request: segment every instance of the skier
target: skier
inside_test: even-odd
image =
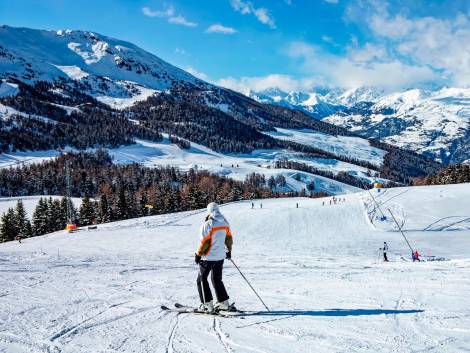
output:
[[[412,258],[413,262],[417,261],[420,262],[420,258],[419,260],[420,255],[418,251],[416,249],[413,253],[412,251]]]
[[[217,204],[213,202],[206,207],[208,213],[200,231],[201,242],[195,254],[195,261],[199,266],[199,274],[197,280],[197,285],[201,304],[200,308],[204,311],[211,313],[217,310],[229,310],[234,308],[229,305],[229,298],[222,279],[222,275],[224,259],[231,259],[231,252],[233,242],[229,224],[221,212]],[[211,290],[207,278],[211,271],[211,279],[217,298],[217,302],[214,307]]]
[[[383,251],[384,262],[389,262],[387,255],[388,250],[389,248],[387,243],[385,241],[382,249]]]
[[[251,205],[252,210],[253,209],[254,209],[255,206],[253,202]]]
[[[261,202],[260,206],[261,210],[263,208],[263,204]]]

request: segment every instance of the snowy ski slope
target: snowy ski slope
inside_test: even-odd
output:
[[[0,245],[0,352],[328,352],[463,352],[470,349],[470,224],[465,222],[440,230],[428,228],[434,224],[448,225],[449,217],[470,215],[470,184],[461,185],[403,188],[373,192],[382,207],[396,210],[405,221],[404,229],[411,244],[423,253],[443,257],[446,261],[412,263],[409,259],[409,251],[400,234],[387,228],[374,214],[368,193],[344,195],[345,201],[330,205],[330,199],[287,199],[263,200],[263,208],[251,209],[251,202],[241,202],[223,206],[222,210],[230,221],[234,238],[233,258],[272,310],[243,318],[219,318],[162,312],[159,305],[172,303],[197,304],[195,281],[197,272],[192,255],[198,243],[197,231],[204,216],[203,210],[131,220],[102,225],[95,231],[84,230],[72,235],[61,232],[26,240],[22,245],[15,242]],[[225,263],[225,282],[232,300],[243,310],[263,310],[262,306],[231,264]],[[391,247],[390,264],[379,261],[379,248],[386,240]]]

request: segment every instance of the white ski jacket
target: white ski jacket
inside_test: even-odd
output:
[[[201,227],[200,232],[200,244],[197,251],[197,255],[201,256],[205,261],[217,261],[225,259],[226,255],[226,250],[231,251],[233,242],[229,224],[223,215],[219,211],[218,206],[211,210],[211,211],[206,220]]]

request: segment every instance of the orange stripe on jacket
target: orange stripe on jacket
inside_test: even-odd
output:
[[[232,235],[228,226],[220,226],[218,227],[213,227],[210,231],[208,235],[202,239],[199,247],[197,253],[201,253],[204,245],[207,241],[210,241],[209,247],[207,251],[204,253],[201,255],[208,256],[212,247],[212,237],[214,233],[220,230],[225,230],[226,234],[226,236],[232,237]]]

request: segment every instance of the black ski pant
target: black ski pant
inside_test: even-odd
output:
[[[388,260],[387,253],[385,252],[383,253],[384,259],[385,260],[383,261],[388,262]]]
[[[222,302],[229,299],[229,297],[226,291],[224,284],[222,280],[222,275],[224,259],[217,261],[202,261],[199,265],[199,274],[197,280],[197,285],[200,299],[202,304],[204,302],[204,298],[206,303],[211,301],[213,299],[211,291],[208,281],[209,272],[211,274],[211,278],[212,284],[214,288],[218,302]]]

